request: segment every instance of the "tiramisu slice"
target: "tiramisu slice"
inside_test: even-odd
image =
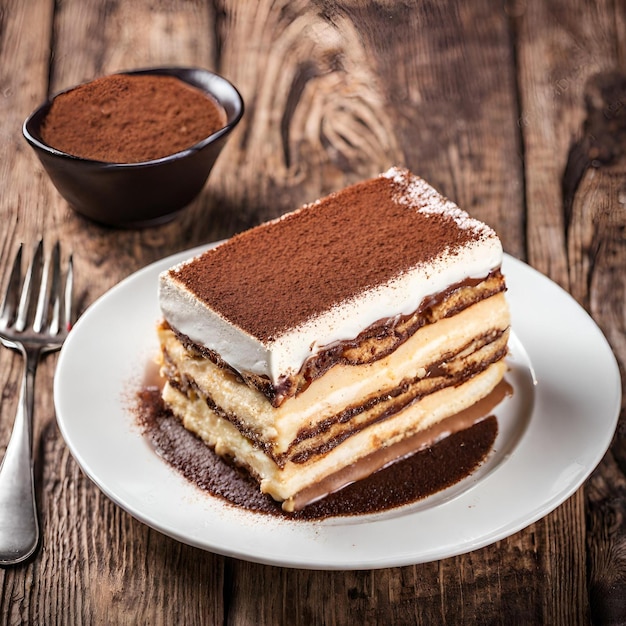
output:
[[[288,511],[298,509],[457,429],[469,426],[453,417],[491,393],[504,376],[510,323],[501,271],[502,245],[492,229],[469,216],[425,182],[404,169],[393,168],[380,176],[357,184],[241,234],[160,276],[159,298],[163,317],[158,329],[162,352],[163,400],[173,413],[221,456],[247,469],[260,485]]]

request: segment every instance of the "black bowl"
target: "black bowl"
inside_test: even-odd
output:
[[[154,160],[127,164],[109,163],[73,156],[49,146],[41,138],[40,127],[52,103],[52,99],[43,104],[23,123],[23,135],[34,150],[58,191],[78,213],[105,225],[126,228],[143,227],[168,221],[200,193],[228,136],[241,118],[244,107],[241,95],[231,83],[219,75],[203,69],[173,67],[169,68],[154,68],[128,71],[123,74],[152,74],[173,76],[212,96],[225,110],[227,118],[226,126],[189,148],[171,155]]]

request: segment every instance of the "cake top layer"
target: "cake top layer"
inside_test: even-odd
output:
[[[502,249],[494,230],[470,216],[420,178],[401,168],[392,168],[384,174],[352,186],[236,236],[196,258],[172,268],[161,277],[160,303],[166,320],[179,331],[220,354],[233,367],[276,378],[300,367],[305,357],[334,341],[352,339],[368,326],[381,319],[414,312],[424,297],[469,277],[484,276],[501,263]],[[241,358],[254,343],[257,357]],[[229,347],[215,335],[226,337],[237,345]]]
[[[460,248],[494,235],[493,231],[482,223],[471,218],[420,178],[411,175],[405,170],[393,168],[383,175],[354,185],[280,218],[238,235],[190,263],[171,270],[172,275],[201,301],[218,310],[223,317],[262,341],[267,341],[346,300],[350,299],[417,266],[430,263],[446,250],[452,255]]]

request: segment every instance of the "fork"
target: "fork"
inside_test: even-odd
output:
[[[39,525],[36,504],[33,465],[33,422],[34,388],[36,370],[41,356],[60,349],[71,327],[73,275],[73,263],[70,255],[64,280],[62,276],[59,241],[55,243],[50,254],[44,261],[43,240],[39,240],[22,283],[22,244],[16,254],[0,312],[0,343],[19,352],[24,359],[25,363],[17,410],[12,433],[0,466],[0,566],[17,564],[29,558],[39,546]]]

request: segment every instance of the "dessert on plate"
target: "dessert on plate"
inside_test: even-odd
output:
[[[394,167],[378,177],[356,184],[240,234],[159,275],[159,296],[162,318],[158,326],[164,403],[178,419],[226,460],[244,468],[287,511],[295,511],[451,433],[472,425],[454,418],[490,394],[504,377],[510,319],[500,267],[503,253],[500,240],[491,228],[470,216],[409,170]]]

